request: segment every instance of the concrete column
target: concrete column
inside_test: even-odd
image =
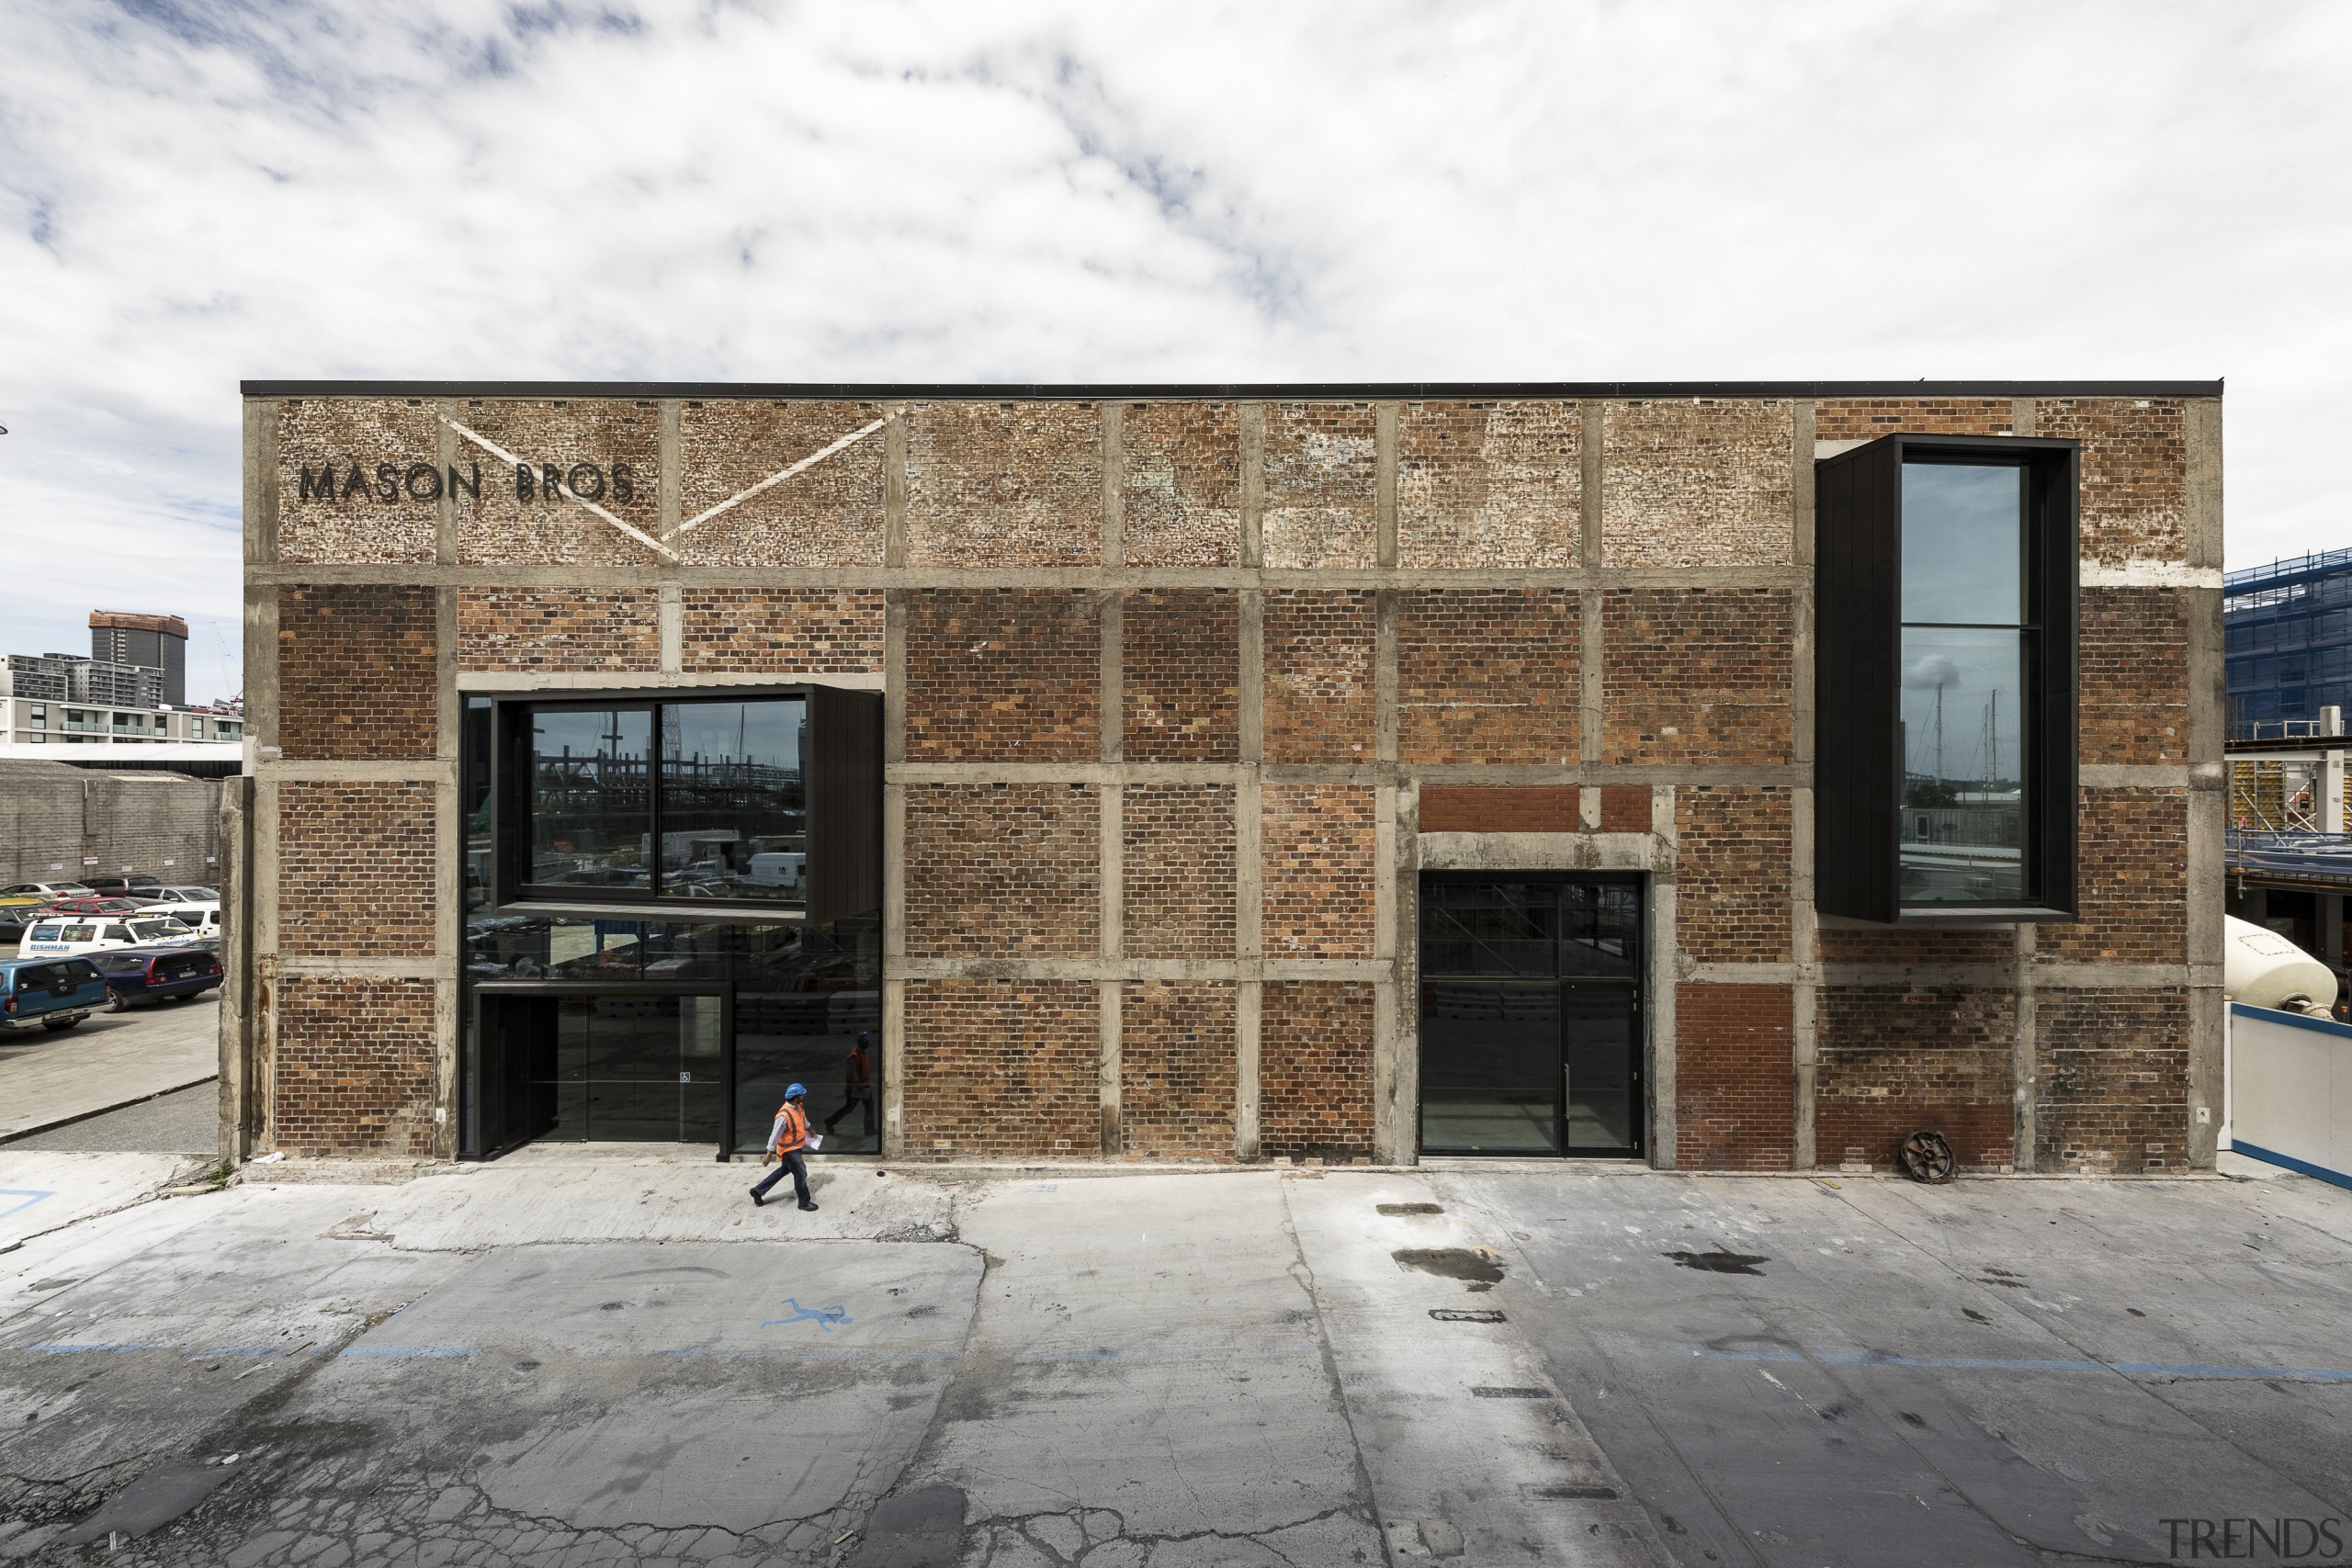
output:
[[[435,591],[436,757],[444,765],[435,787],[436,898],[435,1010],[435,1103],[431,1145],[436,1158],[452,1158],[458,1151],[461,1106],[461,983],[464,952],[464,814],[458,767],[462,746],[463,698],[457,689],[458,590],[445,587]]]
[[[436,561],[444,565],[457,564],[460,556],[456,486],[444,482],[436,505]],[[444,420],[460,419],[458,400],[444,398],[435,401],[436,423],[434,429],[435,462],[447,479],[459,457],[458,434]]]
[[[1792,592],[1794,643],[1792,659],[1792,761],[1804,772],[1807,784],[1792,791],[1791,943],[1798,977],[1792,988],[1793,1168],[1802,1170],[1817,1166],[1818,1024],[1818,919],[1815,901],[1815,791],[1811,783],[1815,752],[1815,604],[1814,585],[1808,575]],[[1792,404],[1792,563],[1808,574],[1815,562],[1815,405],[1807,400]]]
[[[1235,1153],[1238,1159],[1253,1162],[1260,1157],[1260,1056],[1262,998],[1262,850],[1261,773],[1264,764],[1263,721],[1263,588],[1252,585],[1239,591],[1239,740],[1241,762],[1235,787],[1236,861],[1236,953],[1238,980],[1236,997],[1236,1051]],[[1261,567],[1264,499],[1264,407],[1260,402],[1239,404],[1241,534],[1240,564],[1253,573]]]
[[[881,1153],[885,1158],[901,1158],[906,1147],[902,1091],[906,1069],[905,1010],[905,909],[906,786],[892,776],[906,759],[906,663],[908,590],[895,587],[885,590],[884,881],[882,982],[880,987],[881,1058]],[[885,566],[903,569],[907,552],[907,498],[904,404],[885,404]]]
[[[2014,1025],[2011,1070],[2013,1091],[2013,1170],[2027,1174],[2038,1169],[2038,1005],[2035,970],[2038,927],[2023,922],[2014,929]]]
[[[1376,564],[1382,569],[1393,569],[1398,564],[1398,431],[1400,405],[1393,400],[1374,403],[1375,438],[1375,533]]]
[[[275,1142],[274,1067],[277,994],[276,969],[277,926],[275,889],[278,886],[278,787],[249,778],[258,760],[273,760],[280,754],[278,661],[279,601],[276,587],[247,587],[244,597],[245,769],[249,776],[244,840],[248,874],[242,897],[246,937],[242,948],[248,1005],[232,1015],[239,1038],[223,1045],[239,1053],[243,1062],[240,1158],[268,1151]],[[244,547],[248,568],[277,564],[279,409],[274,401],[250,400],[245,402]]]
[[[2190,785],[2187,899],[2190,1027],[2187,1147],[2192,1167],[2211,1169],[2215,1159],[2219,1124],[2224,1113],[2224,1032],[2226,1005],[2222,988],[2226,889],[2224,752],[2226,700],[2221,591],[2218,586],[2181,590],[2188,637]],[[2184,519],[2187,568],[2217,575],[2222,569],[2222,410],[2219,399],[2198,399],[2187,404],[2188,503]]]
[[[218,1150],[221,1160],[240,1164],[249,1156],[253,1089],[250,1032],[254,998],[251,950],[253,873],[251,863],[254,780],[242,776],[223,780],[220,804],[219,873],[222,914],[220,948],[224,978],[218,1001],[219,1055]]]
[[[1677,874],[1679,863],[1679,829],[1676,818],[1674,785],[1653,787],[1652,820],[1656,838],[1649,891],[1648,929],[1649,954],[1648,973],[1650,1163],[1655,1169],[1675,1169],[1678,1158],[1676,1002],[1678,943]]]
[[[1604,412],[1601,402],[1587,401],[1580,410],[1580,504],[1577,562],[1589,583],[1579,593],[1579,761],[1589,764],[1600,763],[1603,756],[1604,689],[1603,596],[1596,577],[1604,558],[1603,510],[1605,477],[1603,469]],[[1599,790],[1588,789],[1580,799],[1586,829],[1596,829],[1600,827]]]

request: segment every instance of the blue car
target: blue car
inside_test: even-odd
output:
[[[224,974],[219,954],[206,948],[163,947],[102,949],[87,953],[87,960],[100,970],[117,1011],[133,1005],[179,999],[221,986]]]
[[[61,1032],[85,1021],[92,1010],[107,1006],[111,992],[106,978],[91,960],[80,957],[0,959],[0,1032],[14,1032],[39,1025],[45,1030]]]

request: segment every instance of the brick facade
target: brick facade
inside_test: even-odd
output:
[[[278,685],[277,744],[288,758],[349,761],[431,756],[437,750],[437,614],[434,592],[420,588],[318,585],[289,589],[278,594]]]
[[[263,1139],[305,1154],[449,1154],[448,1015],[439,887],[465,822],[441,725],[457,694],[887,684],[884,745],[898,902],[809,976],[870,991],[887,1015],[893,1159],[1232,1159],[1248,1148],[1250,1089],[1264,1158],[1412,1159],[1414,1082],[1375,1118],[1373,1086],[1412,1045],[1420,866],[1554,873],[1571,865],[1647,879],[1649,1075],[1677,1096],[1651,1111],[1652,1154],[1694,1170],[1890,1162],[1904,1133],[1941,1130],[1970,1168],[2169,1171],[2189,1164],[2190,964],[2189,908],[2195,730],[2218,719],[2190,651],[2217,610],[2196,577],[2195,403],[2177,397],[1903,395],[1899,387],[1802,400],[1774,393],[1078,398],[427,395],[274,398],[252,587],[278,630],[254,682],[275,938],[262,1036]],[[1803,845],[1844,825],[1809,818],[1813,602],[1801,464],[1809,448],[1897,433],[2064,436],[2083,442],[2080,740],[2081,919],[2012,930],[1812,930]],[[2020,1089],[2035,1109],[2030,1147],[2014,1148]],[[527,482],[467,431],[527,461]],[[667,540],[673,560],[613,524]]]

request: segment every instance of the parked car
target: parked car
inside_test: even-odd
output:
[[[182,999],[222,985],[222,966],[219,955],[206,949],[145,947],[96,951],[87,961],[96,965],[110,990],[113,1009],[120,1010],[135,1005]]]
[[[161,886],[159,879],[146,874],[130,874],[119,876],[96,876],[85,879],[86,886],[94,892],[114,897],[151,897],[153,891]]]
[[[199,937],[209,941],[218,940],[220,934],[220,905],[216,900],[147,904],[134,911],[139,916],[175,919],[187,926]]]
[[[191,885],[160,886],[134,896],[149,906],[185,903],[196,904],[211,903],[217,904],[220,898],[219,890],[213,886]]]
[[[28,929],[17,950],[20,958],[58,957],[111,948],[159,945],[190,946],[199,941],[197,931],[168,917],[82,917],[45,918]]]
[[[45,902],[57,898],[89,895],[93,889],[79,882],[21,883],[0,889],[0,898],[28,897]]]
[[[87,959],[71,958],[49,961],[0,960],[0,1028],[11,1032],[36,1025],[52,1032],[62,1032],[85,1020],[93,1010],[107,1005],[110,991],[103,974]]]
[[[131,913],[141,908],[138,899],[85,897],[53,901],[40,908],[37,913],[43,918],[53,915],[85,916]]]

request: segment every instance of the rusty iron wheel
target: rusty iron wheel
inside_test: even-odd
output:
[[[1902,1145],[1900,1156],[1904,1171],[1916,1180],[1934,1184],[1948,1183],[1954,1178],[1956,1162],[1949,1143],[1940,1134],[1930,1131],[1917,1131],[1908,1135]]]

